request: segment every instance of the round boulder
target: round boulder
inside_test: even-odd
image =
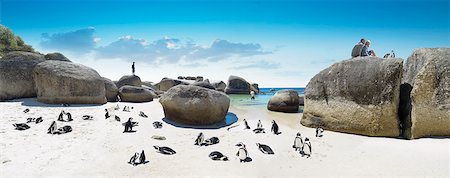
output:
[[[249,94],[250,92],[250,84],[244,79],[240,77],[236,76],[230,76],[228,80],[228,84],[225,90],[226,93],[229,94]]]
[[[36,84],[37,94],[37,100],[41,102],[53,104],[60,104],[64,103],[73,104],[102,104],[106,103],[105,90],[105,85],[100,75],[93,69],[83,65],[70,62],[51,60],[42,62],[37,65],[34,70],[34,79]]]
[[[215,90],[215,87],[211,84],[210,83],[208,79],[201,81],[194,82],[194,83],[190,85],[199,86],[205,88],[206,88],[210,89]]]
[[[122,102],[148,102],[153,101],[153,98],[157,97],[156,94],[149,89],[141,87],[131,86],[128,85],[120,87],[119,91],[119,95]]]
[[[167,78],[163,78],[159,83],[155,85],[158,89],[162,91],[166,91],[170,89],[171,87],[179,85],[187,85],[189,84],[180,80],[173,79]]]
[[[299,111],[299,99],[298,92],[294,90],[280,90],[270,99],[267,106],[268,110],[280,112],[294,113]]]
[[[226,86],[225,82],[221,81],[212,81],[211,83],[217,91],[223,91],[221,92],[225,91]]]
[[[22,98],[32,97],[36,96],[35,84],[33,76],[33,70],[37,64],[44,61],[44,57],[39,54],[27,52],[11,52],[8,53],[0,59],[0,100],[6,100]]]
[[[161,97],[159,101],[162,104],[166,118],[182,124],[201,125],[208,125],[220,122],[224,120],[229,108],[230,100],[227,95],[217,91],[208,89],[201,87],[189,85],[178,85],[170,89],[163,95]]]
[[[132,86],[141,87],[142,83],[140,77],[139,77],[136,75],[126,75],[122,77],[121,77],[117,83],[116,85],[119,89],[120,88],[123,86],[127,85]]]
[[[108,102],[114,102],[118,101],[118,95],[119,91],[118,87],[114,84],[114,82],[107,78],[103,77],[102,78],[103,82],[104,80],[105,88],[105,95]]]
[[[49,53],[45,55],[45,59],[48,60],[54,60],[61,61],[72,62],[62,54],[57,52],[55,53]]]

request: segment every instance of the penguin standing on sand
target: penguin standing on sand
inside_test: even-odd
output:
[[[204,142],[204,135],[201,131],[200,133],[195,141],[195,144],[193,145],[197,145],[202,146],[202,145]]]
[[[303,150],[304,145],[300,132],[298,132],[296,138],[295,136],[293,147],[295,150],[296,151]]]
[[[309,140],[309,138],[305,137],[305,140],[304,145],[305,145],[302,150],[302,156],[306,155],[308,159],[310,157],[312,153],[312,149],[311,144]]]
[[[146,158],[144,151],[143,149],[142,151],[139,158],[139,164],[143,164],[147,163]]]
[[[139,163],[138,156],[139,158],[139,153],[136,152],[130,159],[128,163],[133,165],[134,166],[138,165]]]
[[[250,126],[249,126],[247,121],[245,120],[247,119],[242,120],[244,121],[245,129],[250,129]]]
[[[262,120],[258,120],[257,128],[263,128],[261,121]]]
[[[127,122],[123,123],[125,124],[125,128],[123,132],[123,133],[128,132],[133,132],[132,128],[133,126],[132,119],[134,119],[130,117]]]
[[[63,116],[65,113],[65,112],[63,109],[59,115],[57,120],[60,121],[64,121]]]
[[[105,115],[105,119],[107,119],[111,116],[108,111],[108,109],[105,109],[105,113],[106,111]]]
[[[279,127],[277,123],[276,124],[275,120],[272,121],[272,126],[271,130],[274,134],[278,135],[282,133],[280,132],[279,131]]]
[[[248,153],[246,148],[244,144],[242,143],[237,143],[239,144],[235,145],[239,147],[239,149],[236,155],[240,160],[240,162],[246,162],[246,161],[248,157]]]
[[[322,134],[324,130],[322,128],[318,127],[316,129],[316,137],[322,137],[323,135]]]

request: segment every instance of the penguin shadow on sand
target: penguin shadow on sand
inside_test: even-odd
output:
[[[183,128],[202,129],[219,129],[224,127],[229,126],[238,121],[238,117],[234,113],[230,112],[228,112],[224,120],[218,123],[209,125],[193,125],[178,123],[168,118],[165,117],[161,119],[168,124],[172,125],[176,127]]]

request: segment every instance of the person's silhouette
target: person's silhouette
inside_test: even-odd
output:
[[[132,74],[135,75],[135,62],[133,62],[132,67]]]

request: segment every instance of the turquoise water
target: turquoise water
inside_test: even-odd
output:
[[[273,95],[278,91],[284,89],[291,89],[296,90],[299,94],[300,95],[304,95],[304,88],[260,88],[260,94],[256,95],[255,100],[251,100],[250,95],[240,94],[230,94],[229,96],[231,101],[231,105],[237,107],[266,107],[268,102]]]

